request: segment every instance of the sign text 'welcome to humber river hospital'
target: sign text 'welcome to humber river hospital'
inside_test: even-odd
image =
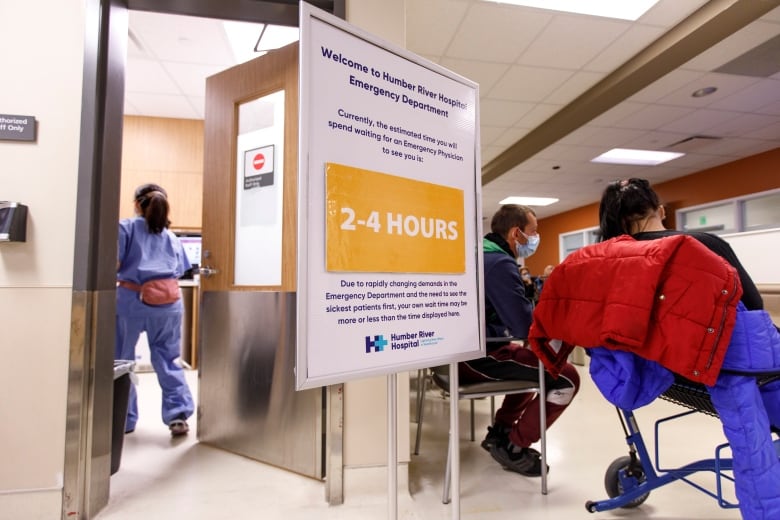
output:
[[[473,358],[481,354],[481,258],[479,254],[478,89],[474,83],[367,34],[329,15],[306,5],[301,14],[301,137],[299,174],[298,319],[297,385],[299,389]]]

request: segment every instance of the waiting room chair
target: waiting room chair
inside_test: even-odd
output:
[[[465,384],[460,384],[454,392],[450,390],[449,379],[449,364],[430,368],[430,379],[435,385],[449,394],[451,399],[470,399],[470,440],[475,441],[475,409],[474,400],[487,397],[491,397],[491,425],[494,414],[494,397],[512,394],[533,392],[542,395],[546,394],[545,388],[544,367],[540,361],[539,366],[539,381],[506,380]],[[541,482],[541,493],[547,495],[546,431],[546,400],[540,399],[540,422],[541,430],[540,448],[542,469]],[[419,454],[424,405],[425,388],[428,377],[425,370],[419,370],[418,374],[417,417],[417,429],[414,455]],[[450,502],[451,466],[450,452],[453,440],[457,442],[458,438],[458,433],[449,432],[449,441],[447,460],[446,465],[442,501],[445,505]]]

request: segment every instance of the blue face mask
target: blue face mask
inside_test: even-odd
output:
[[[527,235],[521,231],[520,233],[527,239],[527,244],[516,244],[516,253],[518,257],[527,258],[534,254],[538,246],[540,241],[540,237],[538,234],[534,235]]]

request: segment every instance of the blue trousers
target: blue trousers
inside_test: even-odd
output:
[[[194,402],[181,367],[175,364],[174,360],[180,356],[181,346],[181,314],[164,314],[159,316],[136,317],[116,316],[116,327],[115,359],[128,360],[135,360],[135,347],[141,333],[146,331],[150,350],[152,364],[162,391],[162,421],[168,425],[172,420],[190,417],[194,411]],[[138,419],[137,395],[133,384],[131,388],[125,430],[130,431],[134,430]]]

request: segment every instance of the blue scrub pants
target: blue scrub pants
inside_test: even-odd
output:
[[[151,355],[151,362],[162,390],[162,421],[168,425],[172,420],[190,417],[194,411],[193,399],[185,378],[182,368],[175,364],[174,360],[180,356],[181,346],[181,313],[148,317],[134,317],[116,316],[116,338],[115,359],[128,360],[135,360],[135,347],[141,332],[146,331]],[[135,429],[138,417],[137,397],[134,385],[131,385],[127,418],[124,431],[131,431]]]

